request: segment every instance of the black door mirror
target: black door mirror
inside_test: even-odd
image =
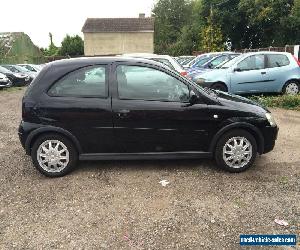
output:
[[[234,68],[234,72],[241,72],[242,71],[241,68]]]
[[[191,90],[190,95],[189,103],[192,105],[196,104],[198,102],[199,98],[195,93],[196,92],[192,91]]]

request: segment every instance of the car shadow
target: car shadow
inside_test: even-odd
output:
[[[78,165],[74,172],[96,172],[101,170],[110,171],[116,170],[119,171],[136,171],[145,170],[150,171],[155,170],[153,171],[159,170],[159,171],[163,170],[167,171],[190,170],[206,169],[209,171],[214,171],[219,172],[223,171],[219,169],[214,161],[210,159],[192,159],[188,160],[183,160],[125,160],[121,161],[117,160],[107,161],[81,161]]]

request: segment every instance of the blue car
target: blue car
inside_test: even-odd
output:
[[[187,75],[191,77],[192,79],[193,75],[206,72],[216,68],[226,62],[231,60],[236,57],[240,55],[239,53],[230,53],[230,52],[228,53],[220,54],[212,56],[209,60],[205,62],[198,66],[194,66],[187,70]]]
[[[208,72],[193,75],[192,80],[201,86],[219,90],[236,94],[263,93],[283,93],[293,95],[298,94],[300,89],[300,62],[289,53],[281,52],[257,52],[253,53],[247,53],[239,56],[225,63],[218,69],[212,70]]]

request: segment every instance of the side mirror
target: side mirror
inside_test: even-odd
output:
[[[234,68],[234,72],[240,72],[243,71],[239,68]]]
[[[214,68],[213,67],[213,66],[210,62],[208,65],[209,70],[210,69]]]
[[[191,90],[190,95],[189,103],[192,105],[196,104],[198,102],[199,98],[195,93],[196,92],[192,91]]]

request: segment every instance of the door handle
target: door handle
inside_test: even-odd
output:
[[[261,72],[262,75],[266,74],[268,72]]]
[[[130,112],[130,110],[123,109],[125,110],[119,110],[117,113],[118,117],[122,118],[127,116]]]

